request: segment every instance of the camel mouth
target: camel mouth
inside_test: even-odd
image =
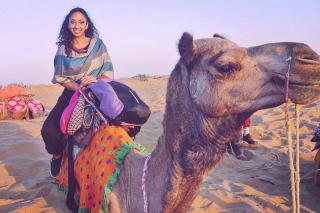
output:
[[[289,83],[289,97],[292,102],[296,104],[300,104],[304,105],[305,104],[309,104],[319,99],[320,97],[320,83],[309,83],[293,81],[291,80]],[[280,89],[280,92],[285,93],[285,82],[284,78],[274,77],[272,80],[274,85],[279,89]]]
[[[289,82],[289,87],[299,88],[310,89],[320,89],[320,84],[307,84],[296,82]]]
[[[320,89],[320,83],[309,83],[309,84],[304,82],[290,81],[289,82],[289,87],[297,88],[310,89]],[[283,78],[277,77],[273,79],[276,84],[280,86],[284,86],[285,84],[285,79]]]
[[[320,65],[320,62],[318,58],[308,57],[300,57],[296,58],[296,61],[301,63],[304,64],[316,65]]]

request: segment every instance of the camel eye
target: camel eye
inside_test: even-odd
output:
[[[239,63],[235,60],[233,60],[233,57],[228,57],[223,51],[220,52],[209,59],[208,64],[213,67],[219,72],[222,74],[226,74],[241,70],[241,64]]]
[[[229,64],[221,65],[216,65],[215,68],[221,73],[230,73],[240,70],[240,68],[241,68],[239,64],[235,63],[227,63]]]

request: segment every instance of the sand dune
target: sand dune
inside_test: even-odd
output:
[[[214,171],[211,171],[206,175],[199,194],[193,204],[190,213],[219,212],[289,212],[291,207],[290,174],[287,153],[287,147],[286,130],[284,126],[284,106],[257,112],[252,118],[251,134],[260,142],[256,148],[247,147],[248,151],[254,155],[250,161],[239,161],[231,155],[226,154],[223,160]],[[40,129],[45,117],[32,120],[0,121],[0,212],[69,212],[65,204],[65,195],[57,190],[49,173],[49,162],[50,156],[46,152],[40,134]],[[301,150],[301,198],[302,212],[320,212],[320,188],[314,187],[313,178],[315,167],[313,163],[314,152],[310,152],[314,145],[310,141],[313,129],[320,121],[320,102],[302,107],[300,128]],[[152,113],[151,117],[138,136],[136,140],[151,149],[155,146],[158,137],[162,131],[162,119],[164,110],[166,87],[168,77],[158,77],[143,82],[135,79],[120,79],[137,91],[140,96],[151,107]],[[63,88],[55,85],[40,85],[29,88],[34,95],[43,102],[47,110],[51,110]],[[294,110],[291,106],[292,114]]]

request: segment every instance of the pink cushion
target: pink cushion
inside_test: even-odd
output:
[[[7,109],[12,112],[14,113],[17,112],[22,112],[26,109],[27,105],[26,104],[20,97],[16,96],[9,98],[7,102]]]
[[[33,98],[29,98],[28,103],[29,111],[30,111],[35,114],[38,115],[40,115],[44,113],[44,111],[43,106],[41,102]]]
[[[67,129],[68,123],[74,108],[76,106],[78,98],[79,98],[80,94],[81,93],[77,90],[73,95],[70,100],[69,104],[64,111],[60,119],[60,129],[63,134],[67,134]]]

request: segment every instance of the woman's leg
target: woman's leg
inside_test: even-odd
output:
[[[54,107],[49,114],[44,123],[41,130],[41,134],[45,143],[46,147],[46,151],[47,150],[49,154],[57,155],[61,155],[65,146],[64,135],[61,133],[60,128],[60,119],[62,114],[64,110],[67,106],[74,92],[75,91],[67,90],[65,89],[59,98],[56,105]]]
[[[250,132],[250,128],[251,122],[250,118],[248,118],[244,121],[243,126],[243,141],[244,141],[250,144],[256,144],[256,141],[251,137]]]
[[[48,153],[54,156],[51,161],[51,174],[55,177],[59,172],[60,170],[61,156],[63,152],[66,145],[66,141],[65,136],[61,133],[60,128],[60,119],[62,114],[64,110],[67,106],[74,92],[75,91],[67,90],[65,89],[59,98],[56,104],[49,114],[44,123],[42,127],[41,132],[42,137],[45,144],[45,147]]]

